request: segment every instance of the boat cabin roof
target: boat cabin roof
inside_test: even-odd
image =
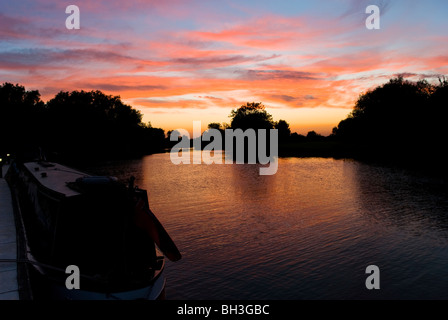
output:
[[[69,182],[75,182],[77,178],[89,176],[88,174],[56,163],[46,162],[28,162],[23,164],[28,170],[43,186],[47,188],[55,191],[64,195],[68,197],[79,195],[80,193],[68,187],[67,184]]]

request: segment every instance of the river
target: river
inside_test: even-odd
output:
[[[280,158],[276,175],[259,176],[259,165],[244,164],[172,164],[169,153],[151,155],[135,160],[108,162],[89,169],[97,174],[108,174],[125,180],[133,174],[139,187],[147,189],[151,208],[176,243],[184,258],[176,263],[168,261],[166,266],[167,286],[167,299],[262,299],[279,300],[302,299],[448,299],[448,195],[446,185],[436,179],[410,173],[400,169],[372,165],[350,160],[339,160],[323,158]],[[366,285],[366,268],[369,264],[379,267],[380,289],[367,290]]]

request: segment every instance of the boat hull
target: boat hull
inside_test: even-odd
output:
[[[45,296],[45,299],[52,300],[161,300],[165,299],[165,288],[166,284],[165,271],[161,270],[160,274],[150,285],[140,288],[132,290],[115,292],[99,292],[84,290],[82,290],[82,280],[81,283],[81,289],[67,289],[67,287],[59,282],[49,281],[48,279],[44,279],[45,293],[40,296]],[[43,273],[37,276],[44,276]]]
[[[26,166],[14,165],[8,172],[8,181],[15,199],[24,235],[24,246],[26,254],[22,262],[27,264],[34,299],[69,300],[111,300],[160,299],[164,297],[166,279],[164,273],[165,260],[162,254],[156,249],[154,241],[133,224],[133,208],[129,205],[132,201],[126,198],[126,191],[121,188],[101,189],[98,193],[96,186],[83,193],[70,190],[66,193],[61,192],[63,186],[57,191],[38,181],[45,167],[39,170],[39,177]],[[68,289],[64,282],[69,275],[65,272],[67,265],[78,265],[81,272],[80,289]],[[63,170],[59,169],[50,171],[41,177],[56,179],[55,175]],[[77,175],[83,175],[73,169],[69,169]],[[146,191],[139,189],[139,193],[146,195]],[[116,199],[123,196],[124,201]]]

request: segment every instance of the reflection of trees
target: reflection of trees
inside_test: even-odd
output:
[[[271,186],[271,182],[275,179],[275,175],[269,176],[264,176],[260,175],[260,168],[267,165],[255,164],[237,164],[235,163],[230,165],[232,172],[232,180],[231,185],[233,186],[234,190],[236,196],[241,196],[246,199],[252,199],[258,201],[261,199],[264,199],[269,196]],[[249,194],[249,197],[246,196]]]
[[[436,180],[414,175],[405,170],[393,168],[369,165],[359,163],[353,167],[353,180],[357,187],[356,199],[361,207],[359,212],[383,224],[385,223],[404,231],[415,235],[427,233],[432,237],[441,236],[448,238],[448,199],[446,195],[446,184]]]

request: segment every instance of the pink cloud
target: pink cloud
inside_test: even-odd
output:
[[[130,2],[81,1],[79,4],[86,19],[79,33],[72,33],[61,27],[53,28],[52,17],[23,17],[0,13],[0,38],[22,45],[0,50],[0,80],[18,82],[33,89],[42,89],[43,99],[49,99],[59,90],[101,90],[108,94],[118,95],[145,110],[199,109],[205,112],[210,106],[231,109],[249,101],[261,101],[274,108],[291,110],[291,114],[301,108],[314,108],[321,107],[350,109],[360,93],[394,75],[403,74],[419,78],[448,72],[448,54],[444,47],[445,36],[429,37],[419,34],[428,46],[422,47],[406,41],[419,31],[417,26],[407,30],[411,35],[404,36],[403,27],[399,25],[388,28],[387,32],[369,33],[351,17],[359,5],[351,1],[352,5],[343,16],[325,17],[286,16],[263,14],[240,18],[232,16],[225,20],[203,3],[178,1],[140,1]],[[48,1],[37,1],[38,5],[45,4],[44,13],[55,11]],[[63,3],[56,3],[57,12],[66,7]]]

